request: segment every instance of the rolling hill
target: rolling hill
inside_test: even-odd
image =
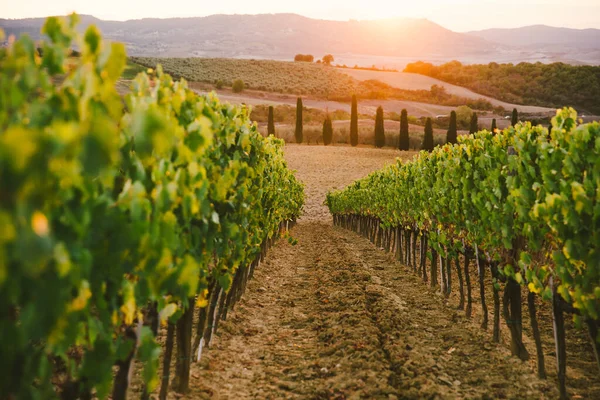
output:
[[[217,57],[291,59],[298,53],[309,53],[319,57],[328,53],[334,54],[338,60],[347,63],[354,62],[398,65],[419,59],[442,62],[454,59],[473,62],[501,61],[507,57],[529,60],[533,57],[544,57],[530,51],[523,53],[512,40],[500,40],[490,33],[483,32],[466,34],[454,32],[425,19],[400,18],[372,21],[334,21],[313,19],[294,14],[261,14],[257,15],[213,15],[205,17],[104,21],[88,15],[81,16],[81,30],[91,24],[97,25],[108,40],[120,41],[126,43],[129,55],[171,57]],[[44,22],[43,18],[15,20],[0,19],[0,26],[9,35],[27,33],[36,39],[40,38],[40,29]],[[561,59],[561,55],[555,52],[550,56]]]

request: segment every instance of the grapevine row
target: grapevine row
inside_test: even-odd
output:
[[[538,375],[545,376],[534,301],[534,294],[552,302],[561,394],[566,397],[564,312],[571,312],[576,320],[587,324],[598,361],[600,297],[600,126],[597,122],[578,126],[576,112],[572,109],[557,110],[551,130],[525,122],[496,133],[485,131],[461,137],[458,144],[438,147],[430,153],[422,152],[411,162],[394,164],[355,182],[344,190],[328,193],[326,201],[336,224],[357,231],[388,250],[395,250],[399,258],[410,265],[427,280],[426,256],[431,259],[430,278],[433,286],[440,285],[443,292],[449,295],[453,260],[459,274],[462,308],[464,304],[462,269],[459,264],[459,256],[464,257],[468,293],[467,314],[471,312],[471,288],[468,271],[470,260],[475,260],[479,269],[484,329],[489,321],[485,300],[484,275],[488,267],[492,276],[494,299],[494,340],[499,341],[500,301],[502,285],[502,312],[511,334],[511,348],[514,355],[526,360],[529,355],[522,342],[521,311],[521,285],[527,285],[529,296],[528,301],[538,355]],[[421,258],[417,266],[417,243]]]
[[[160,398],[166,398],[174,339],[177,343],[175,389],[186,392],[191,358],[198,357],[219,322],[243,293],[246,283],[269,247],[298,216],[303,204],[303,188],[285,164],[281,140],[262,137],[248,118],[249,109],[221,103],[214,95],[198,96],[183,81],[176,82],[159,68],[139,75],[132,83],[131,92],[122,98],[114,88],[127,62],[123,44],[105,43],[93,25],[81,36],[76,33],[77,16],[64,20],[49,17],[42,31],[49,38],[39,46],[25,35],[0,50],[0,342],[0,397],[21,398],[125,398],[134,362],[142,368],[145,398],[161,385]],[[161,349],[156,339],[160,325],[168,325],[162,376],[158,374]],[[199,316],[196,326],[192,324],[195,308]],[[79,56],[72,56],[71,47],[77,47]]]

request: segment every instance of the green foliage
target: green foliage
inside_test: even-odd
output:
[[[376,111],[375,127],[374,134],[374,138],[375,146],[379,148],[385,146],[385,136],[383,108],[379,106]]]
[[[219,79],[218,79],[215,84],[215,88],[219,90],[223,88],[224,87],[224,83],[223,80]]]
[[[448,129],[447,133],[446,142],[449,143],[453,144],[457,143],[457,115],[455,111],[452,111],[450,115],[449,129]]]
[[[550,107],[560,107],[565,104],[571,104],[581,112],[600,113],[600,103],[597,95],[600,91],[600,66],[575,66],[562,63],[545,64],[540,62],[536,63],[503,64],[491,63],[487,65],[464,65],[457,61],[453,61],[448,63],[436,66],[429,63],[419,62],[408,64],[404,71],[422,74],[436,78],[446,82],[466,87],[476,92],[508,102],[518,104],[529,104]]]
[[[574,109],[557,110],[551,133],[541,125],[533,126],[529,123],[520,123],[494,135],[487,131],[459,137],[458,144],[438,147],[430,153],[422,152],[411,163],[396,163],[355,182],[344,190],[328,193],[326,203],[333,215],[358,215],[376,217],[387,227],[403,227],[436,234],[428,235],[431,246],[461,249],[463,245],[472,248],[476,246],[492,260],[500,263],[500,271],[527,286],[529,290],[545,297],[551,296],[550,283],[551,277],[557,287],[557,292],[585,318],[599,320],[600,313],[600,209],[597,205],[600,188],[600,126],[598,122],[577,126],[577,115]]]
[[[154,74],[138,73],[125,100],[115,90],[127,62],[123,44],[104,42],[95,27],[89,26],[82,37],[76,36],[76,15],[66,21],[49,17],[43,31],[51,39],[42,44],[42,56],[26,35],[0,50],[0,261],[0,336],[3,342],[0,352],[0,393],[9,398],[55,398],[66,384],[73,388],[72,398],[93,397],[106,398],[112,385],[113,367],[134,344],[124,333],[130,327],[139,333],[138,361],[143,364],[143,377],[150,391],[160,382],[157,372],[158,345],[147,328],[137,330],[144,306],[156,301],[162,322],[181,313],[192,297],[202,306],[209,297],[209,281],[230,282],[240,266],[247,266],[259,256],[261,244],[277,233],[281,222],[298,217],[303,203],[303,188],[286,165],[280,140],[262,137],[248,118],[248,109],[221,103],[214,95],[198,96],[182,81],[176,82],[159,67]],[[80,45],[80,57],[67,59],[74,42]]]
[[[244,90],[245,86],[244,81],[240,79],[237,79],[233,82],[232,87],[232,91],[235,93],[240,93]]]
[[[409,150],[410,143],[409,132],[409,126],[407,110],[402,108],[400,119],[399,147],[399,149],[404,151]]]
[[[302,99],[299,97],[297,100],[296,112],[296,116],[295,135],[296,143],[302,143],[303,141],[303,106]]]
[[[333,128],[331,119],[328,113],[323,123],[323,141],[324,145],[328,145],[332,143],[333,135]]]
[[[433,135],[433,131],[431,118],[427,118],[426,123],[424,129],[424,138],[422,146],[422,150],[428,151],[432,151],[434,148]]]
[[[269,106],[268,111],[268,120],[267,131],[268,135],[275,135],[274,115],[274,108],[273,106]]]
[[[457,124],[459,128],[464,129],[468,129],[470,125],[470,122],[472,117],[473,111],[470,107],[466,106],[461,106],[456,109],[457,119]]]
[[[358,117],[357,100],[356,95],[353,95],[352,98],[351,112],[350,135],[350,142],[352,146],[358,146]]]
[[[515,127],[518,122],[518,112],[516,108],[514,108],[512,112],[511,119],[511,125]]]
[[[314,56],[309,54],[306,55],[302,54],[296,54],[295,58],[294,56],[294,61],[299,62],[307,62],[312,63],[314,60]]]
[[[473,114],[472,113],[471,118],[469,126],[469,133],[471,134],[475,133],[479,130],[478,125],[478,117],[476,113],[474,111]]]

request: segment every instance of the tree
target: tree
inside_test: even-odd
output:
[[[358,142],[358,119],[357,104],[357,100],[356,95],[353,95],[352,100],[351,112],[350,133],[350,142],[352,146],[357,146]]]
[[[294,59],[294,61],[299,62],[313,62],[314,60],[314,56],[309,54],[297,54]]]
[[[448,128],[446,140],[447,143],[456,144],[457,142],[457,115],[455,111],[452,111],[450,115],[449,130]]]
[[[427,118],[424,130],[424,138],[422,146],[422,150],[431,151],[434,149],[433,131],[432,122],[431,118]]]
[[[297,100],[296,116],[296,120],[295,135],[296,143],[302,143],[303,139],[303,121],[302,114],[303,108],[302,99],[299,97]]]
[[[330,119],[329,113],[327,113],[323,125],[323,141],[324,145],[328,145],[332,143],[333,135],[333,130],[331,118]]]
[[[518,122],[518,112],[516,108],[514,108],[512,112],[511,122],[511,126],[515,126]]]
[[[478,125],[478,118],[476,113],[474,111],[471,117],[469,128],[469,132],[472,134],[477,132],[479,130]]]
[[[461,128],[462,129],[468,129],[471,117],[472,117],[473,111],[470,107],[466,106],[461,106],[456,109],[457,119],[457,126]]]
[[[495,118],[492,120],[491,129],[492,134],[496,134],[497,127],[497,123]]]
[[[275,135],[274,116],[274,108],[273,106],[269,106],[268,113],[268,124],[267,131],[268,135]]]
[[[232,89],[234,93],[239,93],[243,91],[245,87],[243,80],[239,79],[238,79],[233,82]]]
[[[409,132],[408,115],[406,109],[402,109],[401,114],[400,123],[399,146],[399,150],[409,150],[410,145]]]
[[[384,116],[383,109],[380,105],[377,109],[376,113],[375,130],[374,134],[375,138],[375,146],[379,148],[384,147],[385,143]]]
[[[332,65],[330,64],[334,61],[334,57],[330,54],[328,54],[324,56],[322,60],[325,65]]]

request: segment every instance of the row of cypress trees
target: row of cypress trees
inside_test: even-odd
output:
[[[408,114],[406,109],[402,109],[400,121],[399,150],[409,150],[410,146],[409,131]],[[385,146],[385,139],[384,116],[383,109],[380,105],[376,110],[375,129],[375,146],[380,148]],[[358,121],[357,98],[353,94],[351,106],[350,135],[350,142],[352,146],[358,146]],[[297,99],[296,115],[295,138],[297,143],[303,143],[303,107],[302,98]],[[432,119],[427,117],[424,130],[424,138],[421,149],[431,151],[434,147]],[[449,127],[446,138],[447,143],[457,143],[458,132],[457,125],[457,114],[453,110],[450,115]],[[327,114],[323,124],[323,140],[325,145],[331,144],[333,137],[333,128],[330,116]],[[268,124],[267,131],[269,135],[275,135],[274,120],[274,110],[273,106],[269,106],[268,115]],[[473,112],[469,126],[469,132],[472,133],[479,131],[478,118],[477,114]],[[512,127],[518,123],[518,112],[516,108],[512,110],[511,123]],[[497,128],[497,124],[496,119],[492,119],[491,132],[495,132]]]

